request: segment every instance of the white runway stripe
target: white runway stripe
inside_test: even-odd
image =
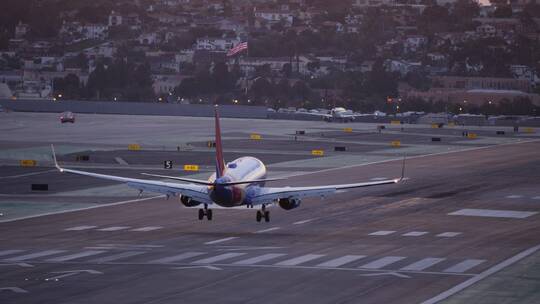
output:
[[[371,233],[368,235],[377,236],[383,236],[392,234],[396,232],[397,231],[378,231]]]
[[[312,221],[316,219],[308,219],[306,220],[298,221],[293,223],[293,225],[298,225],[307,223]]]
[[[3,250],[1,251],[0,252],[0,256],[4,256],[14,254],[23,252],[25,250]]]
[[[272,231],[280,229],[280,227],[273,227],[271,228],[270,228],[262,230],[257,231],[254,233],[263,233]]]
[[[160,226],[149,226],[147,227],[143,227],[130,230],[130,231],[141,232],[146,232],[158,230],[164,228]]]
[[[28,254],[11,258],[4,260],[7,261],[20,261],[29,260],[41,257],[57,254],[65,252],[65,250],[47,250],[45,251],[41,251],[36,253]]]
[[[227,238],[220,239],[212,241],[210,241],[203,244],[210,245],[220,243],[228,241],[239,238],[240,237],[229,237]]]
[[[483,217],[511,218],[525,218],[529,217],[538,213],[539,212],[524,211],[502,210],[480,209],[462,209],[448,214],[451,215],[474,216]]]
[[[359,268],[372,269],[379,269],[399,261],[405,259],[405,257],[397,256],[387,256],[374,261],[359,267]]]
[[[445,233],[441,233],[435,236],[439,237],[454,237],[459,235],[463,233],[459,232],[443,232]]]
[[[232,252],[230,253],[221,254],[216,256],[203,259],[192,262],[194,264],[209,264],[228,259],[244,255],[247,253]]]
[[[445,258],[425,258],[421,260],[404,267],[399,270],[410,271],[421,271],[430,267],[445,260]]]
[[[110,227],[99,229],[96,230],[101,231],[107,231],[107,232],[123,230],[131,228],[128,226],[112,226],[114,227]]]
[[[68,261],[80,258],[99,254],[107,252],[108,251],[94,250],[87,250],[89,251],[85,251],[74,254],[58,257],[46,260],[48,262],[61,262]]]
[[[322,257],[326,255],[318,254],[309,254],[287,260],[275,264],[273,265],[284,266],[293,266],[297,265],[316,259],[317,259]]]
[[[97,226],[75,226],[77,227],[73,227],[65,229],[65,231],[79,231],[86,230],[90,229],[97,228]]]
[[[319,267],[339,267],[346,264],[363,258],[367,256],[361,255],[346,255],[341,257],[334,259],[328,261],[317,265]]]
[[[412,237],[421,236],[427,234],[428,234],[428,232],[422,231],[413,231],[411,232],[406,233],[401,235],[404,236],[414,236]]]
[[[464,272],[485,262],[485,260],[473,259],[468,259],[448,268],[443,271],[444,272],[460,273]]]
[[[505,197],[509,199],[514,199],[521,198],[524,196],[522,195],[509,195]]]
[[[186,252],[181,254],[173,256],[163,258],[151,261],[148,263],[156,263],[161,264],[172,263],[184,260],[198,256],[205,254],[205,252]]]
[[[284,256],[287,254],[277,253],[272,253],[268,254],[263,254],[263,255],[244,260],[239,261],[232,264],[243,265],[251,265],[265,261],[266,261],[280,257]]]
[[[119,260],[125,258],[131,257],[139,255],[146,253],[147,252],[141,251],[126,251],[128,252],[124,252],[99,258],[92,260],[88,261],[91,263],[105,263]]]

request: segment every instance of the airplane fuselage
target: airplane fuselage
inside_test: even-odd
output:
[[[264,186],[264,182],[253,183],[249,184],[227,185],[223,185],[223,183],[227,183],[246,180],[258,180],[266,178],[266,167],[259,159],[252,157],[242,157],[226,164],[223,176],[216,179],[216,174],[213,174],[209,179],[210,182],[214,182],[214,185],[208,187],[208,193],[213,202],[223,207],[231,207],[249,204],[251,194],[258,188]]]

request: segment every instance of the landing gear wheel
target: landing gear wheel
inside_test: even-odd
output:
[[[264,216],[265,222],[269,222],[270,220],[270,215],[269,211],[265,211],[264,214]]]
[[[198,219],[200,220],[204,220],[203,219],[205,215],[204,211],[203,209],[199,209],[198,215]]]
[[[259,211],[257,211],[256,216],[256,218],[257,222],[261,222],[262,217],[262,213]]]
[[[206,212],[207,220],[210,221],[212,220],[212,209],[207,209]]]

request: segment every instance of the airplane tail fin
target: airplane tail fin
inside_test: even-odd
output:
[[[225,165],[223,155],[221,136],[220,122],[219,117],[218,108],[216,104],[215,109],[215,136],[216,158],[216,178],[223,176],[225,168]]]

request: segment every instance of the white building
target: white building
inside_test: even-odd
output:
[[[108,25],[109,27],[122,25],[123,21],[123,17],[117,13],[113,10],[109,16],[108,19]]]
[[[88,25],[83,25],[81,28],[81,32],[83,35],[85,39],[97,39],[102,40],[106,38],[107,38],[107,34],[108,26],[101,24],[86,24]]]
[[[259,18],[268,22],[273,23],[284,22],[285,26],[289,26],[293,25],[294,17],[293,13],[273,10],[256,10],[254,14],[256,18]]]
[[[238,37],[231,38],[217,37],[203,37],[197,39],[195,47],[198,50],[222,51],[226,51],[232,48],[237,44],[241,42]]]

